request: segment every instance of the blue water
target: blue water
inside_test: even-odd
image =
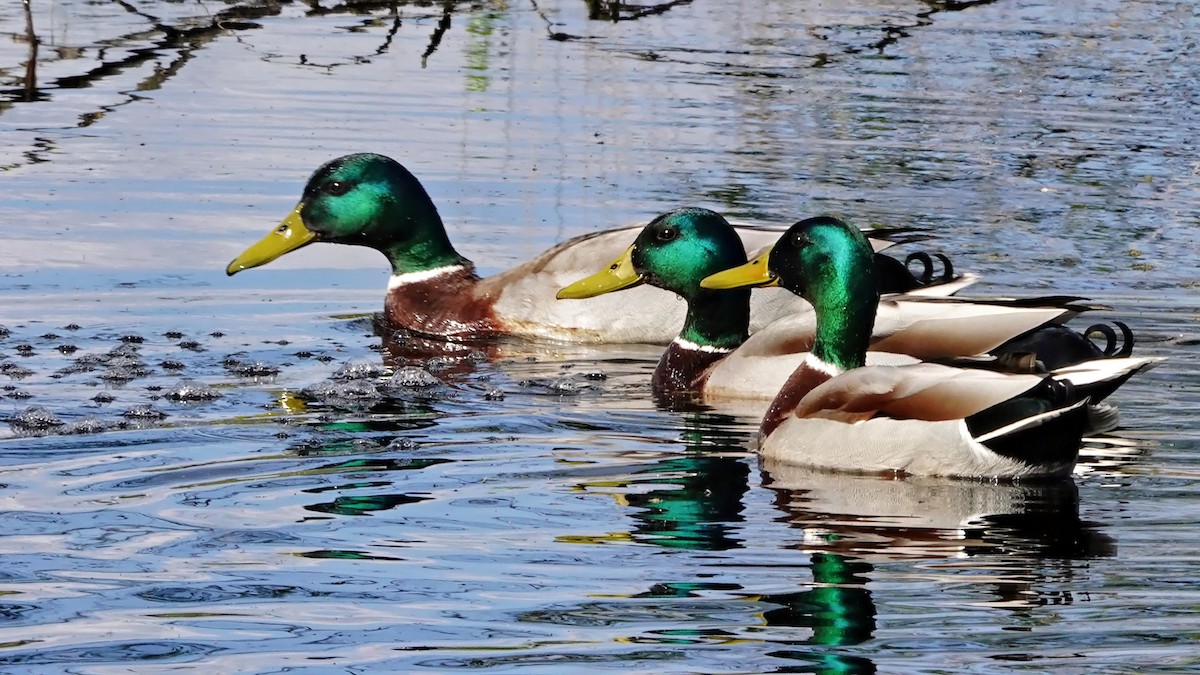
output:
[[[1190,2],[1096,2],[1083,9],[1046,2],[935,3],[859,0],[840,7],[782,2],[693,2],[631,7],[582,2],[312,5],[298,3],[32,2],[38,86],[24,90],[28,44],[20,2],[0,11],[0,149],[0,326],[0,511],[0,663],[5,671],[298,671],[393,670],[779,672],[1189,671],[1196,668],[1200,451],[1196,258],[1199,209],[1197,86],[1192,61],[1200,14]],[[318,245],[230,279],[223,266],[290,211],[310,170],[332,157],[365,149],[400,158],[431,191],[458,247],[488,271],[504,269],[571,235],[640,220],[685,203],[782,223],[830,209],[861,223],[930,226],[959,266],[985,275],[980,293],[1075,293],[1113,307],[1094,318],[1125,320],[1139,335],[1138,353],[1171,358],[1118,393],[1123,428],[1089,444],[1069,485],[1024,486],[832,476],[761,464],[751,451],[755,420],[730,411],[659,411],[647,395],[658,348],[504,344],[492,351],[420,363],[439,383],[426,387],[385,387],[396,362],[370,328],[388,274],[378,253]],[[172,401],[185,380],[220,395],[210,400]],[[49,413],[62,425],[22,426]]]

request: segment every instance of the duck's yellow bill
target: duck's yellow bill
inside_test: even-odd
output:
[[[315,236],[303,223],[300,214],[301,205],[298,205],[278,226],[259,241],[248,248],[227,266],[226,273],[231,276],[240,271],[263,265],[270,262],[287,253],[302,247],[312,242]]]
[[[641,276],[633,267],[632,258],[633,247],[631,246],[605,269],[597,273],[573,283],[559,290],[556,296],[559,299],[584,299],[635,286],[644,282]]]
[[[758,287],[779,286],[778,279],[769,272],[767,264],[770,248],[747,263],[706,277],[700,283],[701,287],[711,289],[729,289],[747,287]]]

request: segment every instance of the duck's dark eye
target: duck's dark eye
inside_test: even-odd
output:
[[[674,228],[666,227],[659,230],[656,235],[658,240],[664,242],[671,241],[677,237],[678,233]]]
[[[343,181],[332,181],[325,186],[325,192],[333,196],[340,196],[346,194],[350,188],[350,184]]]
[[[796,233],[792,238],[791,244],[794,248],[798,249],[802,249],[806,247],[809,243],[807,239],[803,233]]]

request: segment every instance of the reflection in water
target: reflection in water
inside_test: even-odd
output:
[[[705,551],[721,551],[739,548],[741,544],[735,534],[742,520],[743,498],[748,488],[749,468],[744,457],[749,436],[745,429],[735,427],[733,418],[706,412],[692,412],[685,415],[682,439],[686,444],[683,455],[665,457],[645,466],[640,466],[619,482],[609,476],[580,482],[577,487],[584,490],[610,491],[614,488],[621,490],[613,494],[621,505],[633,507],[634,530],[617,536],[564,535],[559,540],[584,543],[601,543],[615,539],[630,540],[673,549]]]
[[[588,10],[588,18],[591,20],[610,21],[615,23],[621,21],[631,21],[646,17],[665,13],[678,6],[691,4],[693,0],[673,0],[668,2],[644,4],[640,3],[631,5],[621,0],[585,0]]]
[[[637,473],[633,481],[636,485],[663,486],[644,493],[626,493],[623,503],[638,509],[632,516],[638,524],[630,535],[634,540],[669,548],[717,551],[741,547],[738,539],[732,535],[741,519],[742,498],[748,488],[747,481],[749,470],[744,461],[734,457],[721,457],[690,454],[658,462],[649,469]]]
[[[818,472],[770,461],[763,463],[769,486],[777,491],[776,504],[788,514],[790,524],[803,530],[802,547],[858,554],[941,557],[966,554],[1019,553],[1043,557],[1071,559],[1110,555],[1113,543],[1078,516],[1078,490],[1071,481],[1037,484],[1004,484],[983,482],[898,479]]]
[[[23,0],[23,6],[26,29],[25,38],[29,45],[28,59],[26,63],[24,82],[24,95],[22,100],[26,102],[35,100],[37,90],[36,77],[39,40],[34,30],[33,20],[30,0]]]
[[[762,601],[776,603],[781,607],[763,612],[763,618],[767,625],[813,628],[812,643],[827,645],[848,645],[861,643],[871,638],[875,627],[876,609],[870,593],[864,586],[869,581],[865,575],[873,569],[869,564],[836,554],[816,553],[811,556],[813,588],[798,592],[760,596]]]
[[[378,494],[337,497],[331,502],[324,502],[306,505],[305,508],[312,511],[337,515],[359,516],[370,515],[371,512],[389,510],[398,506],[416,503],[430,499],[428,495],[412,495],[401,493],[393,494]],[[356,489],[368,489],[391,486],[391,483],[378,481],[345,484],[323,489],[349,490]]]
[[[633,643],[710,644],[733,640],[750,640],[786,646],[767,655],[797,663],[779,669],[788,672],[876,672],[873,660],[859,654],[814,650],[812,646],[849,647],[870,643],[878,629],[876,600],[868,586],[878,576],[894,583],[892,565],[921,559],[940,583],[954,584],[984,597],[969,604],[1003,608],[1020,623],[1057,623],[1061,618],[1043,615],[1045,605],[1072,603],[1071,594],[1058,588],[1074,572],[1069,560],[1113,555],[1113,540],[1079,517],[1077,487],[1071,482],[1025,485],[925,480],[887,480],[870,476],[829,474],[767,463],[763,474],[790,526],[801,531],[798,542],[781,546],[806,552],[812,579],[794,590],[753,594],[754,587],[736,577],[714,580],[701,577],[665,579],[622,600],[597,601],[524,613],[520,621],[574,625],[651,625],[622,639]],[[695,412],[684,415],[682,438],[686,454],[668,456],[633,471],[623,481],[589,479],[579,486],[594,489],[620,487],[619,504],[632,507],[633,529],[623,537],[559,537],[563,543],[607,543],[624,540],[650,544],[679,553],[729,551],[757,545],[742,534],[749,473],[743,454],[749,436],[712,413]],[[700,627],[676,627],[672,618],[681,615],[709,617]],[[724,613],[757,615],[757,623],[745,619],[715,618]],[[795,563],[787,563],[772,584],[794,574]],[[970,574],[984,567],[989,574]]]
[[[875,629],[876,605],[865,586],[873,566],[847,554],[820,551],[810,554],[811,582],[792,592],[753,595],[743,584],[698,579],[661,581],[623,601],[599,601],[524,613],[518,618],[524,622],[587,625],[602,622],[667,622],[678,615],[709,616],[702,627],[654,628],[622,640],[639,643],[678,644],[711,644],[736,640],[783,644],[789,648],[770,652],[769,656],[805,664],[778,668],[778,672],[822,672],[875,673],[875,666],[868,658],[795,648],[800,645],[849,646],[870,640]],[[633,508],[634,529],[623,538],[677,551],[709,552],[737,550],[745,545],[738,533],[742,527],[750,472],[745,455],[751,436],[747,427],[734,418],[712,412],[696,411],[682,413],[684,455],[663,457],[617,484],[619,504]],[[605,543],[621,537],[559,537],[559,541],[575,543]],[[580,482],[580,488],[601,489],[615,487],[611,479]],[[715,614],[753,614],[757,620],[715,620]],[[632,603],[646,600],[667,601],[649,605]]]
[[[787,514],[789,524],[803,531],[796,548],[856,555],[871,561],[903,560],[912,558],[951,561],[956,558],[994,559],[1003,573],[979,579],[976,588],[986,589],[994,598],[980,603],[1007,608],[1017,616],[1025,616],[1030,608],[1063,602],[1059,590],[1038,590],[1049,581],[1059,582],[1074,569],[1065,561],[1115,555],[1114,540],[1079,518],[1077,488],[1073,482],[1021,485],[954,481],[892,480],[870,476],[823,474],[788,465],[767,462],[765,468],[770,486],[777,491],[776,505]],[[950,572],[961,566],[952,561],[935,565]],[[1047,565],[1055,571],[1048,574],[1041,570]]]
[[[1198,600],[1185,573],[1195,542],[1183,524],[1196,505],[1195,375],[1170,369],[1130,398],[1129,419],[1154,416],[1164,424],[1131,466],[1081,477],[1089,523],[1081,522],[1072,487],[949,486],[821,476],[788,481],[770,466],[765,490],[744,436],[714,415],[689,417],[652,408],[644,384],[661,350],[603,362],[605,381],[567,369],[539,354],[388,354],[394,365],[418,365],[443,382],[438,394],[307,400],[308,410],[262,416],[278,390],[329,378],[332,360],[379,360],[361,338],[365,330],[312,328],[349,304],[340,275],[280,274],[274,284],[322,292],[287,306],[201,290],[202,302],[180,302],[176,289],[209,277],[147,278],[112,302],[67,288],[95,288],[130,248],[180,234],[159,211],[223,221],[290,189],[269,166],[309,164],[301,157],[379,138],[428,163],[467,242],[500,267],[616,214],[632,214],[657,201],[702,199],[782,220],[807,207],[849,209],[866,222],[933,225],[1010,284],[1067,282],[1078,293],[1101,264],[1123,288],[1131,257],[1163,270],[1132,277],[1140,302],[1126,302],[1184,364],[1195,354],[1194,302],[1171,290],[1190,276],[1161,263],[1189,247],[1196,184],[1188,158],[1194,92],[1180,53],[1162,48],[1196,23],[1187,4],[1099,2],[1086,9],[1001,3],[914,22],[914,12],[961,9],[968,3],[694,3],[637,24],[586,22],[587,4],[539,0],[553,26],[519,4],[491,3],[450,3],[257,2],[270,20],[236,19],[234,3],[34,1],[40,77],[21,81],[30,44],[10,41],[4,56],[4,124],[57,141],[53,165],[17,172],[9,215],[33,242],[26,250],[53,250],[83,231],[113,232],[122,255],[90,250],[86,269],[11,276],[0,361],[34,371],[0,395],[0,416],[31,404],[109,419],[148,399],[171,414],[166,427],[3,441],[1,664],[104,670],[156,658],[159,670],[199,663],[215,671],[305,669],[326,658],[348,668],[403,672],[461,667],[766,672],[897,672],[955,667],[977,672],[1045,657],[1081,673],[1191,661],[1189,613]],[[66,367],[60,344],[100,355],[106,336],[67,328],[80,312],[150,336],[141,353],[155,374],[118,386]],[[48,6],[105,13],[89,27],[114,30],[83,45],[38,12]],[[178,379],[167,358],[225,395],[213,402],[182,405],[160,399]],[[227,374],[218,357],[236,348],[283,367],[274,382]],[[153,237],[93,222],[93,214],[134,225],[143,202],[154,204]],[[207,351],[152,339],[180,323]],[[208,310],[231,317],[226,338],[209,337]],[[205,258],[189,245],[161,260],[200,266]],[[3,37],[22,34],[19,5],[11,2]],[[17,103],[31,80],[47,106]],[[368,311],[379,307],[378,282],[361,296]],[[337,69],[296,66],[298,51]],[[417,60],[445,25],[425,72]],[[206,84],[238,71],[216,97]],[[1116,533],[1133,553],[1111,558]],[[37,295],[55,283],[65,289],[43,304]],[[637,8],[609,3],[599,8],[628,16]],[[589,542],[556,535],[601,532]]]
[[[421,56],[421,65],[424,69],[427,65],[428,57],[434,53],[440,44],[443,36],[451,25],[451,17],[454,7],[454,2],[444,2],[442,15],[430,37],[428,46]]]

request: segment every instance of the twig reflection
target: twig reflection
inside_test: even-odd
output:
[[[23,101],[27,102],[35,100],[37,90],[36,83],[36,70],[39,40],[34,30],[31,5],[31,0],[23,0],[23,6],[26,29],[26,39],[28,43],[28,58],[25,69]]]

